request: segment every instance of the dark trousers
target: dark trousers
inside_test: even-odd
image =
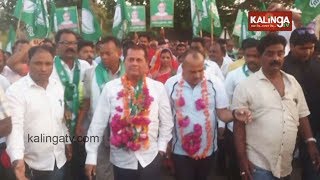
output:
[[[59,170],[55,163],[55,167],[53,171],[40,171],[29,168],[26,164],[26,172],[30,178],[30,180],[64,180],[65,178],[65,166],[67,165],[62,166]]]
[[[237,180],[241,179],[240,172],[239,164],[237,158],[235,148],[233,132],[231,132],[227,127],[225,130],[225,144],[226,156],[226,160],[227,176],[228,180]]]
[[[85,145],[77,142],[76,141],[72,143],[72,152],[73,150],[72,158],[70,162],[67,162],[67,172],[66,179],[69,180],[86,180],[87,178],[85,175],[85,164],[86,156]]]
[[[15,175],[11,167],[7,168],[0,162],[0,179],[3,180],[16,180]],[[0,156],[2,156],[2,153],[7,153],[5,152],[6,146],[6,144],[5,143],[1,143],[0,146]]]
[[[212,168],[213,155],[210,156],[204,159],[198,160],[193,159],[187,156],[173,154],[172,157],[174,163],[175,169],[175,174],[176,180],[206,180],[210,173],[210,169]]]
[[[320,178],[320,173],[315,171],[311,160],[307,150],[307,145],[303,142],[302,142],[298,145],[300,145],[300,156],[302,168],[302,179],[305,180],[319,180]],[[317,145],[319,152],[320,150],[320,132],[315,132],[315,137],[317,141]]]
[[[114,180],[161,180],[164,178],[161,178],[161,166],[162,158],[160,154],[158,154],[151,164],[150,164],[144,168],[139,164],[138,169],[138,170],[125,169],[117,167],[118,166],[113,166],[114,176]]]

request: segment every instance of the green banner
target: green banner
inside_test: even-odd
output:
[[[146,21],[145,6],[128,6],[127,8],[128,12],[129,22],[129,31],[132,32],[142,32],[146,31]]]
[[[174,8],[174,0],[152,0],[152,3],[150,3],[150,7],[151,21],[150,26],[153,27],[173,27]]]
[[[70,6],[72,7],[57,8],[56,10],[57,22],[58,30],[65,29],[70,29],[78,33],[79,33],[79,28],[78,21],[79,23],[78,16],[77,7],[75,6]]]

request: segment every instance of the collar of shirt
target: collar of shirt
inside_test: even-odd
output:
[[[27,78],[26,81],[28,87],[33,87],[31,86],[37,87],[41,87],[35,82],[34,81],[31,77],[29,73],[28,74],[26,77]],[[57,83],[56,82],[54,79],[50,78],[49,77],[49,81],[48,85],[53,83]]]
[[[259,80],[268,80],[269,82],[269,80],[264,74],[262,70],[262,68],[260,68],[260,70],[256,72],[257,76]],[[290,80],[288,76],[284,71],[280,70],[282,77],[286,79],[286,81],[287,79],[289,83],[290,81]]]

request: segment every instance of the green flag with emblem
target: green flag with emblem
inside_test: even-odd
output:
[[[128,17],[127,8],[124,0],[117,0],[117,4],[115,8],[115,11],[113,23],[112,32],[114,36],[121,40],[124,39],[128,32]]]
[[[84,39],[90,41],[97,42],[101,36],[102,34],[102,32],[99,23],[92,10],[89,0],[82,0],[82,15],[81,30],[81,34]]]
[[[50,30],[49,26],[47,10],[43,0],[18,0],[14,12],[14,16],[24,22],[26,26],[27,36],[28,34],[29,39],[40,38],[44,38],[49,36]]]

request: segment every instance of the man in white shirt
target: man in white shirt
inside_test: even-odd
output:
[[[205,63],[204,61],[205,69],[205,73],[209,75],[213,74],[220,78],[222,80],[224,80],[225,79],[223,74],[216,62],[210,60],[208,56],[207,58],[207,53],[205,47],[205,41],[203,38],[195,37],[197,38],[193,38],[191,44],[190,48],[195,49],[202,53],[205,57]],[[180,64],[179,68],[178,66],[177,74],[182,73],[182,64]]]
[[[210,60],[216,62],[220,68],[222,72],[224,77],[226,77],[228,72],[229,65],[233,62],[230,57],[229,58],[226,54],[226,50],[225,47],[221,42],[217,41],[216,43],[212,44],[211,44],[208,55],[209,55]]]
[[[213,75],[209,76],[204,73],[204,57],[199,51],[191,49],[186,52],[183,56],[183,73],[172,77],[165,84],[167,92],[170,96],[170,100],[174,115],[176,125],[173,134],[172,150],[173,152],[173,159],[175,167],[177,180],[206,180],[209,174],[212,161],[213,155],[217,148],[216,139],[216,128],[217,121],[216,114],[222,120],[226,122],[233,120],[235,115],[240,121],[246,121],[250,119],[250,112],[246,110],[237,110],[235,113],[228,110],[229,103],[223,82],[217,77]]]
[[[79,40],[78,45],[78,57],[79,59],[87,61],[90,65],[92,67],[98,66],[97,65],[96,61],[94,61],[94,46],[93,42],[84,40]]]
[[[26,179],[25,175],[28,170],[32,179],[38,180],[46,179],[53,180],[63,179],[65,168],[65,164],[67,160],[65,148],[68,134],[66,126],[63,120],[64,102],[63,89],[60,83],[54,79],[49,78],[53,69],[53,50],[48,47],[37,46],[29,49],[29,62],[30,70],[29,75],[24,77],[9,87],[6,93],[9,101],[9,106],[12,110],[12,133],[8,136],[7,143],[7,151],[10,157],[15,174],[17,179]]]
[[[252,74],[259,70],[261,66],[260,61],[258,57],[258,52],[256,47],[258,46],[259,42],[258,40],[251,38],[247,38],[242,43],[242,48],[244,51],[244,58],[246,63],[242,66],[228,73],[225,82],[226,91],[230,101],[232,100],[233,96],[234,90],[239,83],[244,80]],[[226,175],[231,179],[241,179],[239,171],[238,163],[234,163],[236,158],[236,156],[233,138],[233,122],[227,123],[227,127],[224,123],[219,122],[219,131],[224,133],[225,140],[225,144],[226,152],[228,157],[227,159],[229,166],[227,171],[231,172]]]
[[[71,30],[64,29],[58,31],[55,37],[56,47],[56,55],[54,59],[54,64],[53,71],[51,76],[63,85],[64,90],[65,112],[64,116],[67,122],[67,126],[69,130],[71,136],[75,136],[75,130],[77,118],[81,104],[83,96],[83,80],[85,71],[91,67],[87,62],[83,60],[77,59],[77,53],[78,35]],[[85,155],[85,149],[83,144],[76,141],[72,143],[72,150],[73,154],[71,162],[71,173],[74,179],[85,178],[84,169]]]
[[[143,46],[133,45],[124,53],[125,59],[126,74],[121,78],[116,79],[106,84],[102,92],[90,126],[88,132],[88,136],[95,135],[101,137],[105,128],[110,124],[110,139],[111,149],[110,160],[114,167],[114,180],[125,180],[129,179],[136,180],[148,180],[152,179],[161,180],[161,156],[165,155],[167,145],[172,137],[172,132],[173,122],[169,100],[163,84],[146,77],[145,72],[147,65],[147,51]],[[86,145],[87,154],[86,165],[86,174],[91,180],[95,173],[95,168],[97,161],[97,152],[99,143],[89,142]]]
[[[13,50],[13,55],[9,57],[5,63],[8,64],[2,69],[0,69],[1,74],[7,78],[10,82],[10,83],[14,83],[22,77],[28,74],[28,67],[27,63],[28,59],[28,51],[31,47],[28,40],[17,40],[14,45]]]
[[[119,41],[114,37],[110,36],[101,40],[100,49],[100,56],[102,60],[97,66],[89,69],[85,72],[84,83],[84,101],[82,106],[80,110],[76,130],[76,136],[82,136],[86,135],[92,118],[92,114],[93,114],[96,108],[101,93],[106,83],[114,79],[121,77],[125,72],[124,62],[120,60],[121,52],[121,45]],[[97,168],[97,172],[96,179],[113,179],[113,168],[110,162],[110,153],[109,130],[105,130],[103,140],[99,147],[98,152]]]
[[[235,121],[234,126],[234,140],[242,178],[247,179],[259,180],[290,179],[292,168],[293,153],[296,142],[298,130],[306,145],[315,170],[319,172],[320,164],[320,157],[316,145],[316,141],[313,137],[308,118],[310,113],[301,87],[295,78],[281,70],[284,60],[286,41],[284,37],[276,34],[269,34],[261,39],[257,48],[261,65],[261,69],[257,72],[238,84],[233,94],[232,109],[235,109],[247,107],[252,111],[253,119],[252,123],[246,124]]]

